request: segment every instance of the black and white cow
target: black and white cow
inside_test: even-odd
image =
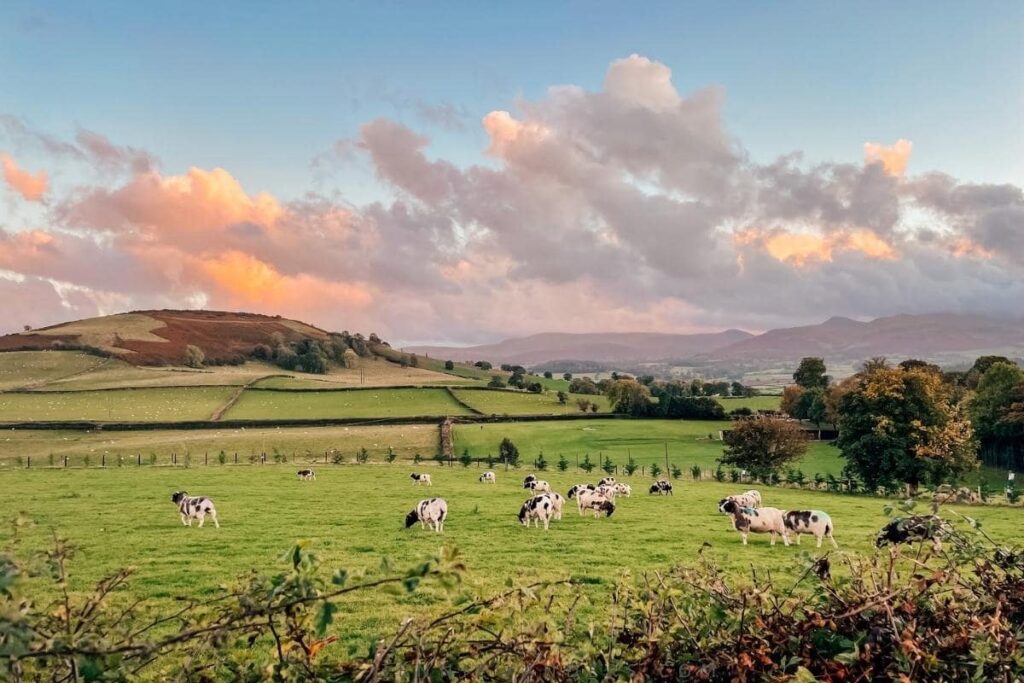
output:
[[[631,497],[631,486],[627,484],[621,483],[617,483],[612,487],[616,495],[622,495],[626,497]]]
[[[817,548],[821,547],[823,538],[828,538],[835,549],[839,547],[833,536],[834,526],[829,514],[819,510],[802,510],[800,511],[786,511],[784,520],[788,532],[796,534],[796,542],[799,546],[801,534],[812,534],[817,540]]]
[[[673,495],[673,486],[671,482],[661,479],[652,484],[649,489],[649,494],[654,495]]]
[[[487,483],[496,484],[496,474],[492,471],[486,471],[479,477],[479,481],[483,483]]]
[[[760,508],[741,507],[732,497],[720,500],[719,507],[720,512],[730,515],[734,527],[741,535],[743,545],[747,545],[747,538],[749,533],[771,533],[771,546],[775,545],[777,535],[781,535],[786,546],[790,545],[788,531],[785,521],[785,512],[779,509],[770,507]]]
[[[207,514],[211,517],[216,527],[219,528],[219,523],[215,507],[210,498],[203,496],[190,496],[184,491],[178,491],[171,495],[171,501],[177,505],[183,525],[192,527],[192,519],[198,519],[200,529],[203,525]]]
[[[556,492],[552,492],[547,495],[551,498],[554,505],[554,519],[558,520],[562,520],[562,514],[565,498],[560,494]]]
[[[598,483],[598,486],[612,486],[616,483],[616,479],[610,476],[601,479]]]
[[[430,474],[412,473],[410,477],[416,485],[423,485],[432,486],[432,482]]]
[[[879,548],[885,545],[909,544],[918,541],[931,540],[937,551],[941,546],[941,539],[952,533],[953,529],[947,522],[934,515],[918,515],[902,518],[895,518],[879,531],[874,544]]]
[[[534,474],[529,474],[524,478],[523,483],[523,489],[529,489],[533,488],[532,484],[538,479]]]
[[[585,490],[590,490],[592,491],[596,489],[595,485],[591,484],[576,484],[571,487],[568,491],[566,495],[567,499],[573,499],[581,492]]]
[[[545,494],[540,494],[532,497],[524,502],[518,514],[518,519],[524,526],[529,527],[532,520],[538,528],[542,522],[545,529],[547,531],[551,520],[556,518],[556,505],[551,495]]]
[[[730,496],[726,499],[735,501],[741,508],[758,508],[761,506],[762,498],[758,490],[749,490],[743,493]]]
[[[543,480],[536,479],[530,483],[529,488],[534,491],[538,493],[550,493],[552,489],[550,485],[547,481]]]
[[[314,470],[306,468],[298,471],[297,475],[299,479],[307,481],[316,479],[316,475]]]
[[[408,513],[405,520],[405,528],[409,528],[418,521],[423,528],[430,527],[437,533],[442,533],[448,513],[448,507],[446,501],[441,498],[431,498],[420,501],[413,510]]]
[[[602,511],[608,518],[615,512],[615,506],[614,502],[597,491],[587,489],[577,494],[577,502],[579,514],[582,516],[586,510],[593,511],[595,518],[599,517]]]

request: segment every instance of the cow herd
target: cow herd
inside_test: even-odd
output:
[[[750,490],[743,493],[729,496],[719,501],[718,511],[730,517],[733,528],[740,533],[743,545],[747,545],[749,533],[769,534],[773,546],[780,535],[787,546],[794,535],[798,545],[802,534],[813,535],[820,549],[825,538],[836,548],[833,520],[826,512],[819,510],[783,510],[779,508],[762,506],[762,496],[758,490]],[[582,483],[571,486],[565,496],[553,490],[549,482],[530,474],[523,479],[523,488],[531,491],[531,496],[522,503],[517,517],[522,526],[549,529],[550,522],[561,520],[566,500],[575,500],[579,515],[593,514],[594,518],[611,517],[616,510],[616,499],[630,498],[633,487],[610,476],[603,478],[596,484]],[[948,525],[932,515],[892,520],[876,537],[877,547],[931,539],[937,546],[940,538],[951,533]],[[191,527],[194,519],[201,528],[208,516],[219,529],[216,509],[211,499],[205,496],[190,496],[186,491],[176,491],[170,499],[177,506],[182,524]],[[448,504],[444,499],[435,497],[422,500],[405,516],[405,528],[417,524],[442,534],[448,514]],[[651,484],[648,491],[652,495],[673,495],[673,483],[662,479]],[[409,477],[415,485],[432,486],[431,474],[413,472]],[[494,471],[485,471],[477,480],[484,484],[496,484],[497,476]],[[308,468],[296,472],[301,481],[316,481],[316,472]]]

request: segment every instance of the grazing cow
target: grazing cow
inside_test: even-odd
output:
[[[598,485],[595,490],[596,492],[610,500],[614,500],[616,493],[614,485]]]
[[[171,499],[178,507],[183,525],[191,527],[193,519],[198,519],[200,528],[204,525],[205,515],[210,515],[216,527],[219,528],[219,522],[215,508],[210,498],[203,496],[190,496],[184,491],[178,491],[172,494]]]
[[[492,471],[485,471],[479,478],[479,482],[487,483],[496,484],[496,474]]]
[[[618,495],[622,495],[626,497],[631,497],[631,486],[627,484],[617,483],[612,487],[614,492]]]
[[[550,485],[547,481],[543,480],[536,479],[531,483],[529,488],[536,492],[541,493],[550,493],[551,489]]]
[[[537,479],[536,475],[530,474],[524,478],[523,485],[523,489],[531,489],[533,484]]]
[[[649,487],[649,494],[654,495],[673,495],[673,487],[672,483],[663,479],[655,482]]]
[[[448,512],[447,502],[441,498],[431,498],[420,501],[413,510],[408,513],[405,520],[405,528],[409,528],[418,521],[422,528],[430,527],[437,533],[442,533]]]
[[[552,492],[547,494],[552,500],[554,507],[554,519],[558,520],[562,520],[562,514],[565,498],[560,494],[556,492]]]
[[[931,540],[937,551],[941,546],[941,539],[953,532],[951,525],[934,515],[920,515],[903,518],[895,518],[882,528],[876,537],[875,546],[907,544],[917,541]]]
[[[743,493],[727,497],[727,500],[733,500],[742,508],[759,508],[761,505],[761,494],[755,490],[749,490]]]
[[[302,469],[297,472],[297,475],[300,480],[315,480],[316,476],[314,470],[310,469]]]
[[[547,494],[540,494],[526,500],[522,506],[518,515],[518,519],[524,526],[529,527],[531,521],[535,521],[535,526],[539,527],[542,521],[545,529],[548,530],[550,521],[556,517],[556,508],[555,503],[551,496]]]
[[[432,482],[430,474],[426,474],[412,473],[410,477],[416,485],[423,485],[432,486]]]
[[[731,516],[734,528],[741,534],[743,545],[747,545],[747,539],[748,533],[771,533],[771,546],[776,544],[776,536],[781,534],[785,545],[790,545],[787,527],[785,521],[785,512],[779,509],[770,507],[762,508],[756,508],[742,507],[734,500],[727,498],[719,502],[719,510],[723,513]]]
[[[788,511],[785,515],[785,525],[788,531],[796,534],[796,544],[800,544],[801,534],[807,533],[814,535],[817,541],[817,548],[821,547],[823,538],[827,537],[830,541],[834,548],[838,549],[838,545],[833,537],[834,526],[830,517],[827,513],[817,510],[802,510],[800,511]]]
[[[602,511],[609,517],[613,514],[615,507],[615,503],[597,491],[585,490],[577,494],[577,502],[579,514],[582,516],[586,510],[592,510],[596,519]]]
[[[594,490],[597,488],[592,484],[578,484],[571,487],[568,491],[566,496],[568,499],[572,499],[576,497],[579,493],[585,490]]]
[[[598,483],[598,486],[613,486],[616,482],[614,477],[609,476],[601,479]]]

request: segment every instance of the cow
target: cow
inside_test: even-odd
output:
[[[524,478],[523,483],[523,489],[531,489],[533,484],[537,479],[536,475],[530,474]]]
[[[211,516],[216,528],[220,528],[216,510],[211,499],[204,496],[190,496],[184,491],[177,491],[172,494],[171,499],[178,507],[183,525],[191,527],[193,518],[199,520],[198,528],[202,528],[204,524],[206,515]]]
[[[297,475],[299,479],[307,481],[316,479],[316,475],[313,469],[307,469],[298,470]]]
[[[609,485],[600,485],[596,487],[595,491],[610,500],[614,500],[616,495],[616,491],[614,485]]]
[[[615,512],[615,506],[614,502],[596,491],[585,490],[577,494],[577,502],[579,514],[582,516],[586,510],[592,510],[596,519],[603,511],[608,518]]]
[[[418,473],[414,473],[409,475],[415,485],[423,485],[432,486],[431,475]]]
[[[479,476],[479,481],[483,483],[487,483],[496,484],[496,474],[492,471],[487,471]]]
[[[734,529],[741,534],[743,545],[747,545],[747,538],[749,533],[771,533],[771,546],[775,545],[777,535],[781,535],[786,546],[790,545],[788,530],[785,523],[785,512],[776,508],[757,508],[741,507],[733,498],[726,498],[719,502],[719,511],[731,516]]]
[[[613,486],[613,491],[618,495],[622,495],[626,497],[631,497],[631,486],[627,484],[622,483],[618,483]]]
[[[448,514],[448,507],[446,501],[441,498],[431,498],[420,501],[413,510],[408,513],[405,519],[405,528],[412,527],[418,520],[422,528],[431,527],[435,533],[443,533],[444,524]]]
[[[838,545],[833,537],[834,526],[830,517],[827,513],[819,510],[802,510],[798,511],[786,511],[785,516],[785,525],[788,531],[796,534],[796,544],[800,544],[801,533],[813,534],[817,541],[817,548],[821,547],[823,538],[827,537],[834,548],[838,549]]]
[[[604,478],[603,478],[598,482],[598,486],[613,486],[616,482],[616,478],[609,476]]]
[[[551,489],[550,485],[547,481],[543,480],[536,479],[531,483],[529,488],[538,493],[550,493]]]
[[[673,495],[673,487],[672,483],[663,479],[655,482],[649,487],[649,494],[654,495]]]
[[[882,528],[876,537],[875,545],[880,548],[885,545],[909,544],[918,541],[931,540],[936,550],[941,549],[941,539],[951,534],[953,530],[949,524],[937,516],[931,515],[917,515],[904,518],[895,518]]]
[[[585,490],[594,490],[597,488],[592,484],[576,484],[571,487],[568,491],[566,495],[567,499],[572,499],[576,497],[579,493]]]
[[[560,494],[556,492],[547,493],[552,500],[554,507],[554,519],[558,520],[562,520],[562,514],[565,498]]]
[[[749,490],[743,493],[729,496],[726,498],[734,501],[742,508],[759,508],[761,505],[761,494],[755,490]]]
[[[545,530],[548,530],[550,521],[556,517],[555,503],[551,496],[547,494],[540,494],[527,499],[523,504],[518,515],[518,519],[524,526],[529,527],[531,521],[535,521],[535,526],[539,527],[542,521]]]

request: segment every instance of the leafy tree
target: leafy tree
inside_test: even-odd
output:
[[[780,407],[780,411],[792,417],[797,417],[798,407],[806,390],[798,384],[784,386]]]
[[[987,367],[977,384],[977,390],[970,402],[970,415],[981,445],[983,458],[988,464],[1017,469],[1024,467],[1024,370],[1011,363],[995,362]]]
[[[989,355],[978,357],[965,376],[965,382],[970,389],[976,389],[983,375],[994,365],[998,363],[1009,364],[1014,364],[1007,358],[1002,356]]]
[[[474,363],[474,366],[479,368],[484,371],[491,370],[493,366],[490,362],[486,361],[478,361]]]
[[[539,382],[531,382],[526,385],[526,389],[530,392],[539,394],[543,392],[543,385]]]
[[[359,355],[351,348],[347,348],[342,353],[342,362],[345,368],[349,369],[353,369],[357,367],[359,362]]]
[[[719,420],[725,419],[725,411],[721,403],[710,397],[698,397],[675,396],[660,399],[658,406],[658,412],[665,417],[683,419]]]
[[[546,379],[553,379],[553,373],[550,371],[545,371],[542,376]]]
[[[557,398],[560,405],[565,406],[568,400],[568,395],[563,391],[559,390],[557,393]]]
[[[741,382],[737,381],[733,381],[731,384],[731,395],[736,396],[746,396],[746,388]]]
[[[702,477],[703,472],[701,466],[695,464],[695,465],[691,466],[691,475],[694,481],[699,481]]]
[[[828,386],[830,378],[826,375],[826,367],[823,359],[816,357],[805,357],[801,361],[797,369],[793,374],[794,382],[805,389],[819,388],[824,389]]]
[[[492,375],[491,379],[487,386],[491,388],[501,388],[505,387],[505,382],[500,375]]]
[[[444,366],[445,370],[449,371],[454,370],[455,365],[453,361],[451,360],[446,360],[444,364]]]
[[[316,374],[323,374],[327,372],[328,368],[328,361],[326,356],[318,349],[311,350],[298,356],[296,367],[300,366],[304,372]]]
[[[719,463],[716,469],[713,474],[714,480],[720,483],[724,481],[726,476],[725,472],[720,463]]]
[[[510,465],[515,466],[518,464],[519,456],[519,450],[511,440],[506,436],[499,445],[499,456],[502,461]]]
[[[202,349],[194,345],[190,344],[186,346],[184,354],[184,362],[187,367],[196,368],[201,368],[204,366],[205,358],[205,354]]]
[[[786,419],[765,417],[738,421],[731,430],[724,433],[725,450],[719,461],[723,464],[737,466],[747,470],[762,479],[800,457],[807,451],[807,437],[797,424]]]
[[[977,465],[977,448],[970,423],[962,417],[958,406],[951,402],[951,388],[943,383],[941,375],[921,368],[901,369],[873,364],[872,369],[856,374],[838,404],[839,436],[837,443],[851,473],[855,475],[872,491],[880,487],[890,488],[906,483],[909,495],[915,495],[919,485],[927,482],[940,483],[948,479],[956,479]]]
[[[576,402],[578,407],[580,411],[586,413],[589,409],[591,404],[591,400],[580,398]]]
[[[573,378],[572,373],[568,372],[564,372],[562,376],[565,381],[568,382],[572,380]]]
[[[369,459],[369,454],[368,450],[363,446],[357,453],[356,457],[356,461],[361,464],[367,463]]]
[[[589,395],[596,395],[602,393],[596,383],[590,377],[578,377],[571,380],[569,389],[570,393]]]
[[[650,414],[652,405],[650,393],[646,387],[635,380],[627,379],[618,379],[612,383],[606,393],[612,406],[613,411],[639,417]]]
[[[595,402],[590,404],[590,409],[591,413],[597,413],[599,409],[599,405]]]

